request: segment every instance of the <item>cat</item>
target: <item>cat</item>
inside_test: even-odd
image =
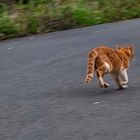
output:
[[[124,46],[117,46],[115,49],[107,47],[108,46],[101,46],[97,47],[90,51],[88,55],[87,70],[85,81],[86,84],[90,83],[93,77],[93,74],[95,70],[96,72],[97,78],[99,81],[99,86],[102,88],[108,88],[110,85],[106,82],[105,82],[103,78],[105,74],[110,74],[116,82],[119,89],[127,88],[128,87],[127,82],[128,84],[128,78],[127,71],[129,67],[129,64],[132,59],[134,56],[134,46],[132,45],[131,45]]]

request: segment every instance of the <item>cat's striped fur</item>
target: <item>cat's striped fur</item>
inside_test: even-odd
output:
[[[86,78],[85,79],[85,83],[90,83],[91,79],[92,81],[94,71],[96,71],[97,79],[98,77],[100,87],[106,88],[110,85],[106,82],[105,82],[103,78],[105,74],[110,73],[113,78],[116,82],[119,88],[125,88],[127,87],[128,79],[127,71],[128,69],[130,60],[133,58],[134,54],[134,47],[129,45],[130,46],[121,47],[117,47],[114,49],[104,46],[97,47],[90,51],[88,55],[87,70]]]

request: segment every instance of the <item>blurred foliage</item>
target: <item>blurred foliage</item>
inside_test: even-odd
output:
[[[8,37],[21,36],[40,33],[62,30],[93,25],[104,23],[112,22],[122,20],[140,17],[140,0],[0,0],[0,39],[3,39]]]

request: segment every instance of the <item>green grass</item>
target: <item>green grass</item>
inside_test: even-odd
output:
[[[136,18],[140,17],[140,0],[105,0],[76,0],[78,1],[72,0],[63,0],[63,1],[60,5],[56,4],[56,0],[30,0],[30,3],[26,4],[25,5],[20,2],[16,3],[9,7],[7,3],[3,0],[3,2],[0,2],[0,39],[3,39],[11,37],[23,36],[33,34],[43,33],[61,30],[71,29],[74,28],[100,24],[105,23],[118,21],[128,19]]]

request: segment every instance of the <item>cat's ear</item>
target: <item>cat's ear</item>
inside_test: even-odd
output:
[[[135,48],[135,45],[131,45],[129,48],[129,50],[131,53],[131,60],[134,56]]]
[[[120,47],[117,45],[116,46],[117,51],[118,50],[122,48]]]
[[[135,50],[135,45],[132,45],[128,48],[133,51]]]

